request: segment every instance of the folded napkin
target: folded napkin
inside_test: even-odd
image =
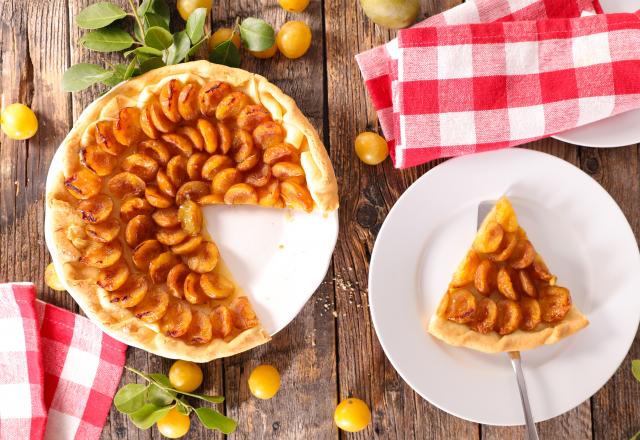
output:
[[[586,16],[580,18],[464,25],[412,29],[400,31],[398,37],[399,52],[397,97],[400,114],[397,119],[396,166],[407,167],[439,158],[518,145],[596,121],[640,106],[640,12],[636,14],[609,14]]]
[[[460,24],[485,23],[499,21],[513,21],[534,20],[548,18],[565,18],[578,17],[586,13],[602,13],[598,0],[467,0],[466,2],[440,14],[432,16],[415,25],[414,28],[419,28]],[[369,95],[376,110],[382,130],[390,146],[391,156],[395,161],[394,146],[395,135],[394,126],[393,107],[398,105],[393,100],[397,77],[397,61],[399,56],[398,41],[395,39],[386,44],[358,54],[356,58]]]
[[[87,440],[99,438],[114,395],[120,380],[125,359],[126,346],[103,333],[88,319],[35,299],[36,293],[34,284],[29,283],[0,284],[0,396],[0,439],[6,440],[43,439],[78,439]]]

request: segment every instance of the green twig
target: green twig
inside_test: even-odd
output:
[[[135,7],[133,3],[133,0],[128,0],[128,2],[131,8],[134,17],[139,27],[141,36],[142,35],[144,35],[144,29],[141,21],[140,18],[137,13],[137,9]],[[134,35],[135,37],[135,33],[134,31]]]

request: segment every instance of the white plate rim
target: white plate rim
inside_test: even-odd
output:
[[[428,177],[434,173],[446,172],[447,167],[460,161],[473,160],[473,156],[498,156],[502,154],[517,154],[538,156],[553,160],[559,161],[573,169],[591,180],[596,191],[600,191],[615,209],[615,214],[622,218],[626,227],[625,233],[631,238],[636,245],[636,266],[640,267],[640,251],[637,247],[637,242],[631,226],[617,203],[609,193],[598,183],[576,166],[560,158],[547,153],[521,148],[511,148],[453,158],[433,168],[418,179],[400,196],[389,212],[378,234],[376,242],[385,234],[389,219],[393,218],[394,213],[398,208],[402,199],[406,197],[412,191],[416,191]],[[375,244],[372,252],[368,279],[369,291],[369,305],[371,317],[376,335],[387,358],[396,371],[409,386],[420,396],[438,408],[457,417],[476,423],[487,424],[498,426],[517,426],[525,423],[488,423],[484,420],[458,412],[454,409],[448,408],[429,398],[428,394],[417,388],[412,382],[411,378],[406,375],[402,365],[399,365],[390,353],[391,349],[380,334],[381,324],[376,312],[377,305],[375,284],[373,280],[379,249]],[[537,423],[560,415],[574,408],[590,398],[604,386],[619,369],[634,341],[640,322],[640,310],[637,310],[633,334],[628,335],[628,339],[625,344],[626,350],[612,363],[616,368],[611,368],[600,382],[591,386],[586,399],[576,401],[575,405],[556,415],[540,419],[536,418]]]

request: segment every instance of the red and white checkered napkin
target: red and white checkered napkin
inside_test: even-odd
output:
[[[399,32],[398,99],[400,114],[397,120],[396,167],[408,167],[442,157],[447,157],[517,145],[548,136],[623,112],[640,107],[640,11],[636,14],[615,14],[586,16],[581,18],[465,25],[410,29]]]
[[[72,439],[88,440],[99,438],[121,376],[127,346],[107,336],[86,318],[35,299],[35,286],[30,283],[0,284],[0,440],[49,439],[61,440]]]
[[[499,21],[519,21],[549,18],[565,18],[578,17],[583,14],[603,12],[597,0],[467,0],[466,2],[442,13],[428,18],[413,27],[418,28],[460,24],[483,23]],[[395,142],[394,123],[394,105],[397,113],[397,100],[394,101],[397,79],[398,41],[395,39],[386,44],[361,53],[356,56],[366,87],[377,113],[381,127],[390,147],[393,159]]]

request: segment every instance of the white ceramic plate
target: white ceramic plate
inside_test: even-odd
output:
[[[204,211],[207,230],[219,248],[221,254],[237,281],[250,298],[266,330],[272,335],[278,332],[293,320],[323,280],[331,260],[338,233],[338,212],[334,211],[325,215],[319,212],[307,213],[283,209],[271,209],[248,206],[206,206]],[[60,168],[59,156],[57,152],[52,161],[47,178],[47,189]],[[51,237],[45,236],[48,249],[52,248]],[[56,268],[57,273],[64,273],[57,263]],[[117,334],[109,334],[118,340]]]
[[[619,115],[562,133],[553,137],[559,140],[577,145],[592,147],[606,148],[624,146],[632,144],[640,143],[640,110],[634,110]],[[635,12],[640,6],[637,0],[600,0],[600,3],[605,13],[626,12]]]
[[[516,148],[465,156],[448,161],[436,167],[417,180],[400,198],[387,217],[378,235],[371,259],[369,279],[369,301],[374,326],[385,353],[397,371],[412,388],[434,405],[461,418],[480,423],[496,425],[518,425],[524,422],[515,378],[507,354],[490,355],[445,344],[426,333],[427,323],[446,289],[452,274],[473,240],[476,229],[477,205],[484,200],[495,200],[504,193],[510,197],[523,227],[562,285],[570,288],[574,302],[589,317],[590,325],[578,333],[554,345],[522,353],[523,362],[534,418],[541,421],[560,415],[585,401],[604,385],[620,365],[636,334],[640,317],[640,254],[631,228],[617,204],[600,185],[576,167],[558,158],[538,152]]]

